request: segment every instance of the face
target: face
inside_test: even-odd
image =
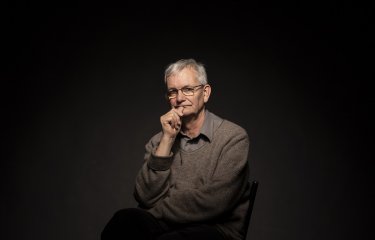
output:
[[[169,100],[172,107],[183,107],[183,112],[184,116],[189,116],[198,115],[204,107],[205,104],[208,100],[210,95],[211,89],[209,85],[204,85],[206,86],[200,88],[196,88],[193,96],[186,96],[179,90],[177,97]],[[167,80],[167,88],[170,89],[174,88],[175,89],[180,89],[184,87],[193,87],[201,84],[196,77],[196,72],[189,68],[185,68],[180,72],[174,75],[171,75]]]

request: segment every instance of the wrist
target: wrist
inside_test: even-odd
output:
[[[175,140],[176,136],[177,135],[172,135],[164,133],[163,133],[161,137],[160,142],[162,142],[166,144],[172,144],[172,146]]]
[[[175,137],[171,136],[170,136],[163,134],[160,141],[159,145],[156,150],[154,154],[161,157],[168,156],[171,154],[171,150],[175,140]]]

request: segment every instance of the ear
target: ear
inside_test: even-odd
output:
[[[204,103],[207,103],[209,99],[211,92],[211,86],[208,84],[206,84],[203,88],[204,99]]]

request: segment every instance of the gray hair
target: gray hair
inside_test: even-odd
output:
[[[205,68],[203,64],[195,61],[194,59],[181,59],[176,62],[171,64],[166,68],[164,78],[165,83],[167,83],[167,80],[170,76],[180,72],[184,69],[186,68],[190,68],[194,70],[196,72],[196,76],[199,82],[204,85],[208,83],[207,80],[207,76]]]

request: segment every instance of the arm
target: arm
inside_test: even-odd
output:
[[[143,206],[147,208],[151,207],[161,198],[166,194],[169,188],[168,180],[170,175],[170,166],[172,163],[172,155],[164,157],[160,157],[156,156],[154,152],[157,148],[154,143],[155,139],[160,138],[160,133],[153,138],[146,145],[146,152],[144,158],[144,162],[136,178],[134,194],[135,199]]]
[[[176,109],[174,108],[159,118],[162,126],[162,133],[152,138],[146,146],[145,161],[136,179],[134,194],[135,199],[143,206],[147,208],[151,207],[168,192],[169,186],[170,167],[172,163],[173,154],[171,150],[181,126],[181,122],[180,118],[183,114],[183,108]]]

